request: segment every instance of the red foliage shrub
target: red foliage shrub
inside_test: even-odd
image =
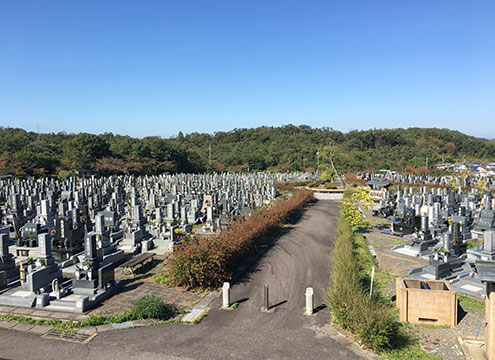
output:
[[[164,278],[169,285],[183,287],[188,289],[216,287],[230,278],[242,258],[266,240],[266,235],[275,229],[286,220],[290,213],[299,208],[312,198],[312,192],[304,189],[293,189],[293,196],[283,200],[276,201],[270,205],[252,213],[249,217],[238,220],[229,228],[214,236],[206,237],[196,237],[179,248],[169,259],[165,271]]]

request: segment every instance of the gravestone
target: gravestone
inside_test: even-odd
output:
[[[7,287],[8,281],[15,279],[19,277],[19,271],[15,264],[13,257],[9,252],[9,235],[4,233],[0,233],[0,290]]]
[[[38,239],[40,250],[40,256],[38,260],[36,268],[33,269],[28,272],[25,277],[26,279],[25,283],[20,288],[35,294],[41,291],[46,291],[50,288],[51,284],[54,279],[62,280],[62,272],[58,265],[55,262],[51,252],[51,242],[50,235],[45,233],[38,235]]]

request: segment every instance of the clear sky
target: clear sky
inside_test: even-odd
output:
[[[344,131],[356,129],[408,127],[414,126],[452,128],[472,135],[495,138],[495,1],[491,0],[375,0],[306,1],[238,0],[215,1],[163,0],[58,0],[0,0],[0,125],[35,131],[38,124],[41,132],[110,132],[140,137],[154,135],[169,137],[178,133],[227,131],[236,128],[305,124],[315,127],[330,127]]]

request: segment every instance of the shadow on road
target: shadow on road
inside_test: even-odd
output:
[[[247,298],[243,298],[239,300],[234,301],[234,303],[236,303],[240,304],[249,300],[249,298],[245,297]]]
[[[287,218],[285,225],[276,228],[268,232],[255,241],[257,244],[253,250],[237,268],[232,277],[232,285],[245,284],[251,281],[253,275],[261,271],[260,267],[260,263],[263,259],[265,254],[274,246],[279,239],[293,230],[295,226],[303,217],[307,209],[313,205],[318,200],[312,200],[306,205],[290,214]]]
[[[273,309],[277,307],[286,303],[287,303],[287,300],[284,300],[280,302],[269,307],[269,310]]]
[[[293,226],[284,226],[286,227],[281,227],[265,235],[262,240],[259,241],[260,244],[247,256],[238,267],[232,277],[232,284],[245,284],[251,281],[253,275],[261,271],[260,267],[260,263],[263,259],[265,254],[275,245],[279,238],[290,232],[293,228]]]
[[[313,313],[316,313],[327,308],[328,307],[324,304],[320,305],[314,308]]]

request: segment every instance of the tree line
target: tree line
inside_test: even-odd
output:
[[[17,128],[0,127],[0,174],[10,174],[18,176],[37,175],[67,175],[83,170],[102,175],[121,174],[154,174],[164,172],[187,172],[265,170],[276,171],[295,170],[322,171],[329,170],[332,162],[338,171],[349,170],[358,171],[385,168],[402,171],[426,171],[426,166],[441,162],[453,162],[465,159],[472,161],[492,161],[495,157],[495,141],[470,136],[454,130],[431,128],[386,129],[356,130],[345,133],[329,128],[312,128],[308,126],[287,125],[280,127],[261,127],[249,129],[235,129],[227,132],[179,134],[171,138],[155,136],[136,138],[109,133],[99,134],[36,133]]]

